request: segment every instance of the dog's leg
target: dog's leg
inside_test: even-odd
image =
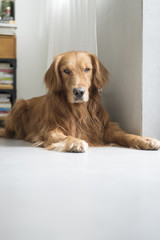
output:
[[[45,134],[45,139],[43,145],[46,148],[44,149],[50,150],[52,149],[57,151],[68,152],[86,152],[87,148],[88,148],[88,144],[83,140],[69,136],[64,135],[59,129],[55,129],[54,131],[51,131]]]
[[[155,150],[160,149],[160,141],[159,141],[155,139],[143,137],[131,134],[125,133],[127,132],[122,131],[116,123],[110,122],[106,127],[104,138],[105,142],[108,143],[116,143],[122,146],[123,146],[140,149],[149,150]]]

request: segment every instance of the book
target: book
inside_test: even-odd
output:
[[[0,102],[0,108],[11,108],[12,107],[11,102]]]
[[[0,99],[3,98],[7,99],[11,97],[11,94],[7,93],[0,93]]]
[[[13,82],[13,76],[12,76],[6,75],[8,76],[0,76],[0,82],[2,81],[6,82],[4,81],[9,81]]]
[[[3,102],[10,102],[11,94],[1,93],[0,94],[0,100],[1,104]]]
[[[0,35],[15,35],[16,33],[17,25],[16,24],[6,23],[0,23]]]
[[[5,73],[13,73],[13,69],[14,68],[10,67],[1,68],[1,64],[0,67],[0,74]]]
[[[12,85],[13,83],[13,81],[9,80],[3,80],[5,81],[1,80],[0,81],[0,85]]]
[[[4,86],[4,84],[0,84],[0,89],[5,89],[12,90],[13,89],[13,85],[9,85],[5,84]]]
[[[11,68],[9,63],[0,63],[0,69],[4,69],[2,68],[6,69],[10,69]]]
[[[7,117],[7,116],[9,112],[0,112],[0,117]],[[1,119],[0,118],[0,120],[1,120]]]
[[[12,109],[10,108],[1,108],[0,106],[0,112],[8,112]]]

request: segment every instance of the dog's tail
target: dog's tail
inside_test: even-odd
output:
[[[0,137],[6,137],[6,135],[5,128],[0,128]]]

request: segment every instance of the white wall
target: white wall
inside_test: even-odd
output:
[[[41,95],[45,93],[45,87],[43,83],[43,77],[46,70],[47,56],[47,40],[46,36],[45,29],[42,22],[43,16],[41,5],[41,0],[16,0],[16,22],[18,26],[17,33],[17,92],[18,98],[28,98]]]
[[[152,1],[148,0],[143,0],[143,135],[148,136],[154,137],[160,139],[160,0],[154,0]]]
[[[100,59],[108,69],[111,75],[110,82],[103,94],[103,102],[105,107],[109,110],[112,120],[119,122],[121,127],[125,130],[132,133],[141,134],[142,112],[141,100],[142,96],[142,46],[142,9],[141,0],[97,0],[97,21],[98,43],[98,51]]]
[[[100,59],[110,72],[111,76],[110,83],[105,89],[103,93],[103,104],[110,113],[112,120],[119,122],[121,127],[125,130],[132,133],[160,138],[159,124],[160,118],[160,102],[159,98],[160,88],[160,82],[159,78],[160,74],[160,19],[159,15],[160,11],[160,0],[97,0],[97,23],[98,51]],[[16,0],[16,21],[18,26],[17,35],[17,82],[18,98],[28,98],[44,94],[46,90],[42,80],[47,66],[47,26],[44,25],[43,13],[45,10],[42,5],[46,1],[34,0]],[[143,40],[142,37],[142,23],[143,25]],[[142,59],[142,49],[143,51],[143,62]]]

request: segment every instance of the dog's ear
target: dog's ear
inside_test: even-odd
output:
[[[109,73],[108,71],[104,66],[94,54],[90,54],[92,60],[93,68],[93,79],[94,85],[99,89],[101,89],[105,86],[103,85],[109,81]]]
[[[61,79],[59,67],[62,56],[62,54],[60,55],[58,55],[55,57],[53,62],[45,74],[44,79],[45,84],[49,91],[52,91],[56,92],[60,91],[61,87]]]

